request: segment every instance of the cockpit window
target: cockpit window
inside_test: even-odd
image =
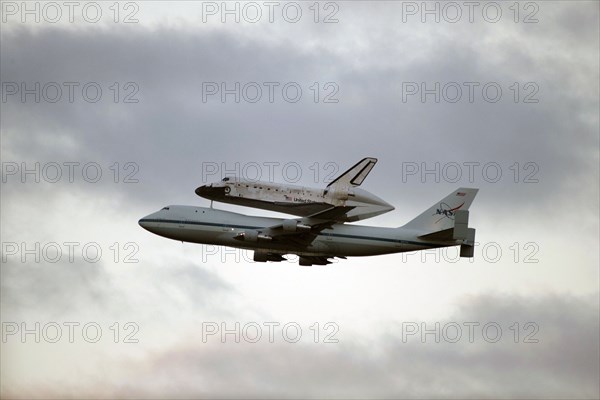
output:
[[[169,210],[169,207],[165,207],[161,210]]]

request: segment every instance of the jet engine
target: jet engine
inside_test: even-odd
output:
[[[238,234],[233,239],[252,242],[263,241],[268,241],[272,240],[272,237],[268,235],[263,234],[257,231],[245,231]]]
[[[254,251],[253,261],[258,262],[265,262],[269,261],[276,262],[286,261],[288,259],[284,258],[281,254],[267,252],[265,251]]]
[[[283,230],[287,232],[306,231],[310,231],[311,227],[307,225],[303,224],[302,224],[296,220],[290,219],[286,220],[284,220],[282,224]]]

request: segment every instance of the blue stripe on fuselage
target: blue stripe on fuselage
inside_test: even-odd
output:
[[[259,226],[231,225],[220,223],[201,222],[186,220],[149,219],[141,219],[140,222],[170,223],[184,225],[191,225],[212,226],[226,228],[249,229],[253,229],[255,230],[268,228],[269,227]],[[336,237],[356,239],[366,240],[381,241],[402,244],[409,244],[423,246],[432,246],[439,247],[440,243],[431,243],[387,238],[367,236],[363,236],[334,233],[327,233],[328,236],[332,237]],[[326,236],[321,234],[318,236]]]

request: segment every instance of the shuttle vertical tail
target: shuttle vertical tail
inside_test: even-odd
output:
[[[334,180],[327,186],[328,188],[338,186],[349,186],[356,187],[360,186],[377,162],[378,161],[376,158],[368,157],[363,159],[356,164]]]

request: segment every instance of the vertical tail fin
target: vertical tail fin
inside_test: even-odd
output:
[[[437,232],[455,227],[455,219],[457,230],[467,229],[463,221],[465,213],[461,212],[468,210],[478,191],[476,188],[459,188],[432,206],[402,227],[417,230],[427,234]],[[465,217],[468,219],[468,212]]]
[[[376,158],[368,157],[363,159],[327,185],[327,187],[342,186],[348,186],[357,187],[361,185],[364,180],[378,161]]]

